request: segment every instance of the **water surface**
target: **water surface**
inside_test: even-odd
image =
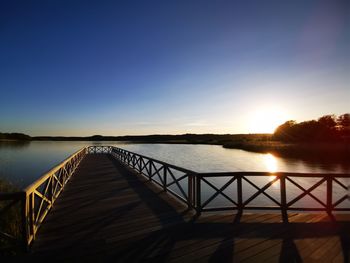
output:
[[[36,141],[25,143],[12,142],[0,143],[0,177],[5,179],[20,187],[25,187],[38,178],[44,173],[76,151],[87,145],[113,145],[185,168],[199,172],[216,172],[239,171],[267,171],[271,172],[280,171],[290,172],[335,173],[350,173],[349,169],[339,164],[335,164],[311,162],[300,160],[276,157],[271,154],[265,154],[249,152],[243,150],[231,149],[226,149],[220,146],[214,145],[192,145],[170,144],[138,144],[107,142],[65,142]]]
[[[85,146],[92,145],[112,145],[198,172],[260,171],[267,171],[272,173],[277,171],[292,172],[321,173],[350,173],[348,166],[339,164],[310,161],[277,157],[269,153],[256,153],[233,149],[226,149],[220,146],[210,145],[153,144],[139,144],[108,142],[35,142],[17,143],[12,142],[0,143],[0,177],[9,181],[20,188],[24,188],[73,153]],[[295,204],[298,207],[322,207],[319,203],[307,195]],[[258,191],[249,182],[243,180],[243,202]],[[303,190],[287,181],[287,201],[301,194]],[[261,177],[246,177],[261,188],[276,177],[272,175]],[[318,182],[321,178],[294,178],[293,180],[306,189]],[[270,206],[276,204],[262,194],[248,205],[257,206]],[[280,183],[278,181],[268,188],[265,192],[280,202]],[[215,193],[214,189],[202,181],[201,191],[203,203]],[[208,204],[207,208],[215,206],[233,206],[230,202],[220,194],[213,201]],[[325,182],[311,193],[325,203],[327,186]],[[206,179],[218,188],[222,187],[231,177],[219,177]],[[334,183],[333,200],[338,200],[348,192]],[[234,183],[225,189],[224,193],[237,202],[236,184]],[[186,179],[179,183],[187,192]],[[350,208],[350,201],[346,200],[341,206]],[[170,189],[181,194],[175,183]],[[340,180],[346,185],[350,185],[350,178]]]

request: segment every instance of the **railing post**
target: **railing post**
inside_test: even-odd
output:
[[[35,237],[35,201],[34,192],[30,194],[29,206],[30,216],[29,220],[30,224],[30,231],[31,235],[33,238],[34,241]]]
[[[194,199],[193,192],[193,174],[189,173],[191,174],[188,174],[188,201],[187,199],[188,208],[192,208],[194,203],[193,200]]]
[[[142,168],[141,170],[142,166],[142,157],[139,157],[138,168],[140,173],[142,173]]]
[[[53,189],[54,191],[53,186],[54,178],[52,175],[49,182],[50,186],[49,187],[49,200],[51,201],[51,205],[52,207],[53,200],[54,196],[53,198]]]
[[[149,174],[148,178],[151,182],[152,178],[152,176],[151,178],[152,174],[152,162],[153,161],[149,160]]]
[[[237,198],[238,208],[238,212],[241,213],[243,212],[243,205],[242,188],[242,177],[241,175],[237,175]]]
[[[196,210],[198,215],[200,215],[202,210],[201,203],[201,175],[199,174],[197,174],[195,178],[196,178],[196,184],[195,188],[196,196]]]
[[[164,167],[163,170],[164,171],[163,174],[163,190],[166,191],[167,191],[167,166],[162,166]]]
[[[279,176],[280,180],[280,186],[281,204],[281,208],[282,218],[283,222],[288,222],[287,204],[286,189],[286,178],[284,174],[280,174]]]
[[[327,213],[330,215],[332,215],[333,208],[332,199],[332,185],[333,179],[332,177],[328,175],[327,180]]]

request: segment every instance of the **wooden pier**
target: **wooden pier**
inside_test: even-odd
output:
[[[347,198],[333,199],[331,194],[327,194],[326,201],[318,200],[325,206],[318,209],[307,207],[308,214],[293,211],[294,199],[282,198],[277,200],[279,212],[275,212],[272,206],[263,211],[248,210],[251,197],[243,198],[226,196],[236,205],[227,211],[221,207],[212,207],[206,212],[205,206],[217,196],[225,193],[225,185],[216,191],[213,198],[202,200],[198,186],[204,183],[201,179],[220,174],[205,174],[199,175],[194,172],[120,149],[111,147],[90,147],[81,150],[50,171],[30,186],[22,193],[16,193],[13,204],[17,202],[21,205],[24,218],[21,225],[24,242],[30,250],[19,258],[26,260],[74,261],[103,262],[107,261],[120,262],[295,262],[349,262],[350,250],[350,214],[345,214],[349,207],[340,206]],[[312,190],[324,183],[327,189],[335,184],[345,187],[340,179],[348,175],[333,175],[320,180],[313,189],[303,189],[307,192],[302,197],[310,194]],[[236,180],[228,180],[231,184],[235,181],[239,185],[243,175],[235,174]],[[277,180],[288,180],[291,174],[280,175]],[[332,214],[331,211],[345,211],[341,214]],[[286,189],[281,189],[282,196]],[[10,199],[3,196],[1,200]]]

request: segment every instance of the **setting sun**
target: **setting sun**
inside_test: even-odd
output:
[[[278,108],[265,108],[267,109],[262,109],[255,112],[254,112],[250,118],[249,123],[249,131],[253,133],[273,133],[278,126],[284,123],[284,122],[288,120],[288,118],[284,111]]]

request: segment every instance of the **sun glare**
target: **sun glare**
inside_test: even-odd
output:
[[[287,121],[288,119],[286,115],[281,109],[275,108],[272,108],[268,109],[262,109],[258,111],[257,111],[253,114],[252,115],[249,122],[249,131],[252,133],[273,133],[277,127]]]
[[[264,161],[266,168],[268,172],[273,173],[277,171],[277,162],[276,158],[271,154],[269,153],[264,156]]]
[[[267,171],[273,174],[273,173],[277,172],[278,168],[277,161],[275,157],[271,154],[269,153],[264,156],[264,163],[266,167]],[[269,177],[269,181],[273,181],[276,177],[275,175],[270,175]],[[275,183],[274,184],[275,186]]]

